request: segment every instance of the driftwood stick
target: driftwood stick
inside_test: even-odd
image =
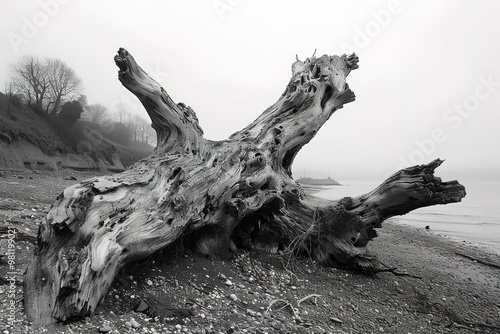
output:
[[[482,264],[493,268],[500,269],[500,265],[484,260],[468,255],[459,252],[455,252],[455,254],[469,259],[477,262]]]

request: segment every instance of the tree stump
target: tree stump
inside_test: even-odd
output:
[[[287,249],[298,255],[307,254],[325,265],[339,265],[368,272],[378,266],[377,259],[367,253],[366,246],[385,219],[425,206],[458,202],[465,196],[465,188],[456,181],[444,182],[434,176],[434,170],[443,162],[437,159],[428,164],[406,168],[396,173],[370,193],[354,198],[330,201],[311,196],[292,179],[291,166],[298,151],[311,140],[333,113],[356,98],[346,82],[347,75],[359,66],[357,55],[313,57],[293,63],[291,80],[279,100],[265,111],[251,124],[222,141],[212,141],[205,139],[194,110],[182,103],[175,103],[161,86],[148,76],[125,49],[120,49],[115,58],[121,83],[138,97],[148,112],[157,135],[157,146],[153,155],[138,162],[123,173],[90,179],[65,189],[40,225],[36,250],[28,267],[25,282],[25,307],[28,319],[36,324],[47,324],[59,321],[66,321],[90,315],[105,295],[119,270],[127,263],[144,258],[173,243],[181,236],[188,238],[200,253],[225,257],[232,242],[238,247],[250,247],[258,240],[277,249]]]

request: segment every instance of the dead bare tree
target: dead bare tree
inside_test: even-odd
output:
[[[346,81],[347,74],[358,67],[358,58],[354,55],[313,57],[293,63],[291,80],[280,98],[251,124],[222,141],[205,140],[194,111],[184,104],[174,102],[163,88],[146,74],[126,50],[120,49],[115,59],[122,84],[139,98],[149,114],[157,134],[157,146],[154,155],[140,161],[123,173],[90,179],[65,189],[40,225],[37,249],[28,267],[25,282],[25,308],[29,320],[40,325],[90,315],[105,295],[118,271],[127,263],[143,258],[173,243],[181,236],[202,253],[225,257],[230,243],[240,246],[247,245],[257,238],[298,255],[307,253],[325,265],[340,265],[366,272],[378,268],[378,260],[367,253],[367,245],[385,219],[425,206],[458,202],[465,196],[465,188],[456,181],[444,182],[434,176],[434,170],[443,162],[437,159],[428,164],[406,168],[394,174],[373,191],[360,197],[330,201],[314,197],[306,192],[292,179],[291,168],[295,156],[314,136],[335,111],[355,99]]]
[[[48,73],[50,86],[48,107],[50,108],[50,114],[54,116],[58,113],[62,103],[77,97],[82,87],[82,83],[81,79],[77,77],[75,71],[59,59],[51,58],[46,58],[45,64]]]
[[[31,56],[25,56],[16,63],[11,65],[13,76],[12,81],[17,94],[18,92],[27,97],[28,105],[33,106],[38,113],[49,113],[54,116],[59,110],[62,103],[76,97],[80,91],[82,86],[81,81],[76,75],[74,71],[63,62],[58,59],[49,58],[41,59]]]
[[[11,65],[11,69],[14,75],[12,81],[16,93],[20,93],[26,96],[28,105],[33,106],[38,113],[43,113],[45,110],[46,101],[49,89],[50,89],[50,84],[46,68],[39,59],[32,56],[24,56],[16,63]]]

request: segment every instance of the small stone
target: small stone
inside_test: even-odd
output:
[[[336,323],[343,323],[343,321],[335,317],[330,317],[330,320]]]
[[[125,321],[125,326],[130,327],[132,327],[132,324],[131,323],[127,321],[126,323]]]
[[[152,281],[148,279],[147,282],[146,280],[147,285],[152,286],[153,284],[153,282]]]
[[[237,301],[238,298],[237,297],[235,294],[232,294],[228,297],[233,301]]]
[[[226,280],[224,284],[228,286],[232,286],[233,284],[230,280]]]
[[[104,325],[100,327],[99,330],[100,333],[107,333],[112,331],[112,328],[111,327],[107,325]]]
[[[183,327],[179,324],[178,324],[174,326],[176,327],[175,328],[179,330]]]
[[[146,303],[142,300],[135,306],[134,311],[137,312],[143,312],[147,311],[149,307],[147,303]]]
[[[131,326],[134,328],[139,328],[141,326],[135,319],[131,319],[130,322]]]
[[[225,275],[221,273],[220,275],[219,273],[219,277],[224,280],[225,278],[226,280],[226,276]]]
[[[67,180],[77,180],[77,178],[73,176],[68,176],[63,179]]]
[[[298,287],[294,286],[289,287],[292,289],[290,290],[297,290],[297,288]]]

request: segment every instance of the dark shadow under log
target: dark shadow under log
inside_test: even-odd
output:
[[[115,59],[122,84],[139,98],[149,114],[159,139],[154,155],[140,161],[123,173],[91,179],[65,189],[41,223],[35,253],[28,267],[25,282],[25,307],[28,319],[36,324],[46,324],[83,317],[91,314],[105,295],[119,270],[127,263],[144,258],[173,243],[181,236],[187,236],[200,252],[224,257],[232,240],[240,247],[251,247],[257,238],[297,254],[309,254],[325,265],[340,265],[368,272],[378,266],[378,261],[367,253],[366,246],[383,220],[425,206],[458,202],[465,196],[465,188],[455,181],[443,183],[433,172],[443,161],[437,160],[425,165],[411,167],[397,172],[372,192],[355,198],[329,201],[309,195],[291,177],[291,166],[296,155],[303,146],[309,142],[334,112],[355,99],[346,82],[347,75],[359,66],[355,55],[313,57],[293,63],[291,80],[282,96],[250,125],[222,141],[205,140],[194,111],[183,103],[176,104],[164,90],[144,72],[126,50],[120,49]]]

